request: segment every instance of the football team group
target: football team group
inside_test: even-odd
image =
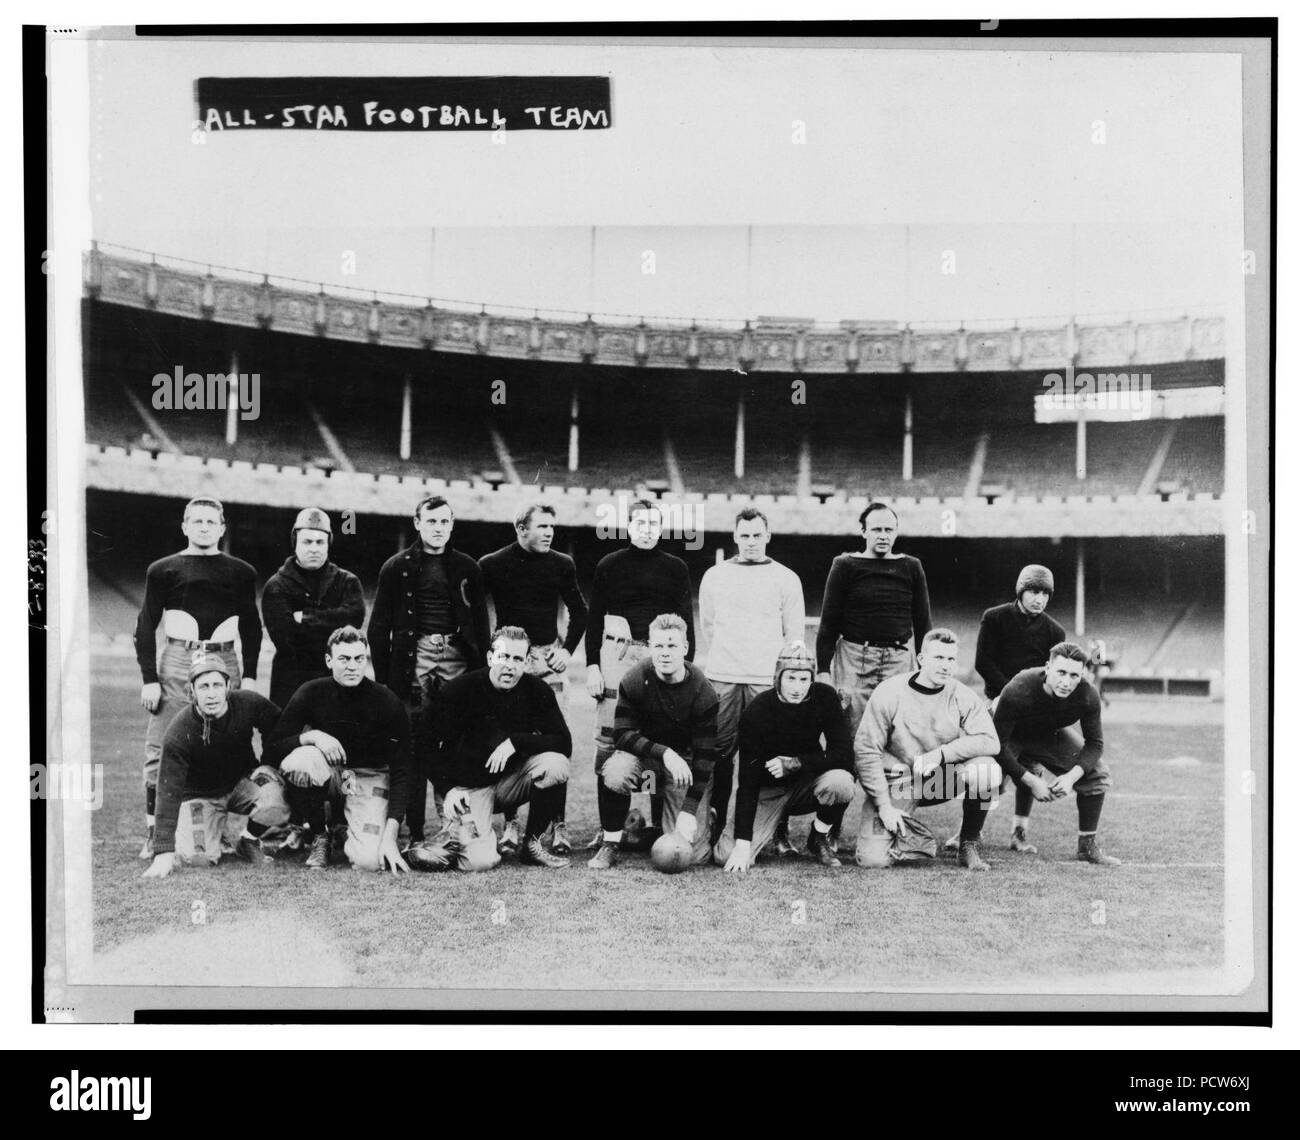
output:
[[[316,870],[338,861],[366,870],[488,870],[509,855],[525,865],[555,870],[570,865],[565,796],[575,749],[566,714],[571,656],[585,640],[586,690],[596,702],[594,754],[599,822],[586,866],[609,872],[627,850],[649,850],[654,867],[672,872],[709,861],[744,874],[761,854],[797,859],[788,831],[789,817],[812,814],[806,852],[820,867],[840,867],[840,825],[860,785],[864,799],[853,859],[868,869],[937,856],[940,846],[915,809],[960,798],[961,830],[942,845],[966,871],[987,871],[979,840],[1001,790],[1014,786],[1015,813],[1009,848],[1027,858],[1030,808],[1075,794],[1079,859],[1099,866],[1119,863],[1100,849],[1096,835],[1111,775],[1104,761],[1099,695],[1086,675],[1088,656],[1047,613],[1054,576],[1040,564],[1022,569],[1012,599],[984,612],[975,651],[984,696],[956,680],[958,638],[932,625],[927,582],[920,560],[894,551],[900,519],[890,506],[871,502],[858,518],[864,549],[836,556],[828,572],[814,649],[804,646],[804,588],[795,572],[768,557],[769,522],[756,507],[740,510],[732,532],[737,552],[702,575],[698,596],[704,664],[695,663],[694,590],[687,564],[662,548],[663,513],[654,501],[638,500],[627,511],[626,544],[600,559],[584,598],[572,558],[554,549],[556,514],[543,502],[518,511],[513,542],[477,561],[453,547],[454,512],[445,498],[430,495],[414,511],[415,540],[382,565],[368,625],[361,582],[332,561],[333,523],[320,508],[299,511],[291,531],[291,553],[266,583],[258,612],[255,568],[219,550],[226,519],[220,501],[196,497],[183,510],[184,550],[150,564],[134,641],[143,679],[147,879],[234,855],[250,860],[295,859]],[[254,691],[264,626],[274,646],[268,698]],[[637,795],[649,796],[648,814],[631,806]]]

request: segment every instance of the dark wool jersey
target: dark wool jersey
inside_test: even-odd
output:
[[[999,694],[1010,679],[1023,670],[1041,666],[1047,661],[1049,649],[1067,639],[1062,626],[1045,613],[1034,616],[1025,613],[1015,601],[987,609],[981,617],[974,667],[984,681],[986,696],[991,699]]]
[[[244,678],[255,679],[262,639],[262,627],[256,601],[256,572],[250,564],[226,554],[200,555],[180,553],[154,561],[147,569],[144,600],[137,622],[134,638],[138,663],[145,683],[158,682],[156,632],[164,610],[184,611],[194,618],[198,626],[198,640],[208,640],[219,625],[232,616],[237,616]]]
[[[268,749],[268,741],[280,715],[280,708],[252,690],[230,690],[227,713],[218,718],[205,718],[192,703],[173,718],[164,735],[158,781],[153,849],[156,854],[172,851],[180,806],[185,800],[224,797],[258,765],[251,742],[254,728],[261,734],[264,754]]]
[[[457,624],[453,614],[453,598],[447,570],[448,557],[446,553],[436,555],[426,552],[420,563],[412,598],[414,627],[418,634],[450,634],[456,631]]]
[[[492,685],[487,667],[454,678],[439,691],[438,699],[429,706],[437,739],[442,742],[441,773],[451,786],[474,788],[491,786],[518,769],[526,759],[541,752],[558,752],[568,757],[572,751],[571,736],[552,689],[540,678],[525,673],[511,690],[499,690]],[[496,747],[508,738],[516,750],[501,773],[489,773],[485,764]]]
[[[389,689],[367,678],[349,689],[330,677],[306,681],[287,704],[274,730],[267,749],[271,763],[279,764],[287,754],[300,746],[299,735],[309,729],[322,731],[338,739],[347,755],[342,765],[349,768],[387,770],[389,774],[389,819],[400,819],[404,817],[410,780],[410,719],[405,705]]]
[[[786,787],[828,770],[854,771],[852,741],[838,694],[832,686],[815,681],[804,700],[796,704],[782,701],[774,688],[757,696],[741,716],[739,730],[739,771],[735,818],[735,839],[752,840],[753,826],[761,787]],[[775,756],[793,757],[798,767],[787,761],[781,778],[771,776],[764,765]]]
[[[304,681],[330,675],[325,660],[327,639],[335,629],[348,625],[361,628],[365,619],[365,603],[360,581],[355,575],[329,562],[315,570],[304,569],[292,555],[267,582],[262,595],[263,619],[275,648],[271,672],[271,698],[283,707]],[[294,612],[302,612],[302,622],[294,621]]]
[[[621,616],[627,620],[634,640],[647,641],[649,623],[661,613],[677,613],[687,624],[687,661],[693,660],[695,645],[691,578],[684,561],[656,547],[648,551],[630,545],[603,557],[597,565],[593,580],[585,642],[587,665],[599,664],[606,614]]]
[[[661,680],[656,673],[651,660],[646,658],[631,667],[620,682],[613,731],[614,747],[644,759],[662,763],[665,751],[671,748],[691,764],[693,778],[682,809],[688,813],[694,812],[716,762],[716,747],[718,700],[715,690],[702,669],[687,661],[685,678],[676,684]]]
[[[1104,748],[1098,693],[1087,680],[1081,680],[1071,696],[1062,700],[1044,690],[1046,668],[1020,671],[1002,690],[993,714],[995,727],[1002,746],[998,759],[1003,771],[1019,783],[1026,770],[1017,757],[1024,747],[1050,747],[1057,730],[1077,723],[1084,738],[1084,748],[1075,761],[1086,775],[1096,769]]]
[[[562,600],[568,612],[568,623],[563,647],[571,654],[583,639],[587,621],[587,605],[578,586],[574,559],[554,550],[543,552],[528,551],[516,542],[480,559],[485,587],[496,607],[496,627],[511,625],[523,627],[534,646],[550,646],[558,639],[558,602]]]
[[[906,642],[914,638],[917,648],[931,627],[930,605],[925,575],[920,561],[909,554],[893,558],[879,558],[847,553],[834,558],[826,582],[816,650],[819,671],[828,672],[838,638],[853,642]]]

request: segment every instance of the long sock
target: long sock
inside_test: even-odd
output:
[[[1014,818],[1013,827],[1027,832],[1029,821],[1029,816],[1017,814]]]
[[[524,837],[525,841],[541,836],[554,818],[554,814],[562,802],[564,785],[560,784],[547,788],[534,787],[530,797],[527,823]]]
[[[146,810],[146,823],[151,831],[155,825],[156,807],[156,798],[157,792],[156,785],[152,786],[147,786],[145,790]]]
[[[980,838],[988,810],[988,802],[973,798],[965,798],[963,802],[960,840],[964,842],[976,841]]]
[[[1028,820],[1034,801],[1032,793],[1028,788],[1017,785],[1015,793],[1015,813],[1017,826],[1027,826]]]
[[[819,803],[816,813],[816,821],[819,826],[819,830],[828,831],[841,823],[849,805],[841,804],[823,805]]]
[[[597,792],[599,815],[602,828],[608,832],[622,829],[630,807],[631,796],[615,792],[607,787],[598,777]]]
[[[650,797],[651,805],[651,822],[653,827],[662,831],[663,807],[663,797],[660,795],[653,795]],[[630,806],[630,797],[625,797],[626,803]]]
[[[325,815],[326,789],[322,787],[300,787],[290,784],[286,788],[287,798],[290,806],[291,818],[305,822],[311,829],[314,837],[325,833]]]
[[[1098,829],[1099,821],[1101,816],[1104,798],[1104,793],[1093,795],[1077,795],[1079,827],[1080,833],[1095,833]]]
[[[564,825],[566,816],[567,790],[567,782],[560,786],[561,790],[557,809],[553,816],[552,823],[559,825]]]

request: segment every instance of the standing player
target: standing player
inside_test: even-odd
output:
[[[289,800],[296,823],[305,823],[314,837],[306,865],[312,869],[326,869],[331,851],[324,816],[327,795],[343,799],[347,831],[344,852],[354,869],[409,871],[398,851],[397,837],[413,778],[408,708],[391,692],[364,675],[369,656],[366,638],[357,628],[346,626],[332,632],[327,642],[328,677],[308,681],[294,694],[275,727],[269,750],[289,784]]]
[[[139,857],[151,857],[159,766],[164,735],[170,719],[187,703],[186,684],[193,653],[218,654],[225,663],[232,687],[240,687],[240,664],[234,649],[237,634],[243,663],[242,676],[252,682],[256,677],[263,630],[257,608],[254,567],[219,550],[219,543],[225,533],[224,510],[218,499],[193,498],[184,509],[181,529],[188,543],[185,550],[151,563],[146,573],[145,596],[133,636],[137,659],[142,674],[141,705],[151,714],[146,731],[143,776],[148,834]],[[166,644],[159,656],[155,637],[161,621]]]
[[[881,681],[869,700],[854,741],[856,772],[866,794],[855,860],[864,867],[881,868],[889,865],[889,836],[901,828],[903,812],[964,796],[959,857],[961,866],[976,872],[989,869],[977,846],[987,813],[996,801],[1003,774],[995,758],[1000,743],[987,707],[968,687],[954,680],[958,651],[958,638],[949,629],[931,629],[922,641],[917,670]]]
[[[493,637],[488,666],[453,680],[444,688],[436,708],[434,731],[443,748],[443,776],[449,785],[443,808],[449,820],[467,814],[482,838],[490,835],[492,814],[529,803],[526,833],[518,853],[520,863],[552,869],[568,867],[568,860],[546,851],[541,840],[555,812],[562,808],[570,766],[571,736],[552,689],[543,679],[528,672],[529,639],[522,627],[500,626]]]
[[[515,517],[516,541],[479,560],[484,586],[496,609],[496,627],[511,626],[524,628],[530,641],[527,665],[528,673],[542,680],[553,690],[562,713],[567,710],[567,670],[574,650],[583,639],[587,622],[587,606],[577,582],[575,563],[570,556],[552,549],[555,527],[555,510],[543,503],[529,503]],[[551,851],[564,856],[572,850],[565,828],[564,786],[560,786],[560,803],[551,826]],[[507,817],[501,845],[503,851],[514,853],[519,847],[518,829],[512,814]],[[568,616],[566,635],[561,641],[558,631],[558,610],[562,601]]]
[[[991,701],[996,699],[1011,678],[1022,670],[1039,666],[1046,661],[1052,647],[1066,639],[1065,629],[1045,612],[1054,590],[1054,580],[1051,569],[1032,563],[1021,570],[1017,580],[1015,600],[986,610],[981,619],[976,651],[975,668],[984,681],[986,697]],[[1017,785],[1015,792],[1015,814],[1010,849],[1034,854],[1037,849],[1028,842],[1027,832],[1033,797],[1026,787]]]
[[[657,614],[676,613],[685,625],[686,661],[693,661],[694,637],[692,586],[689,570],[684,561],[658,548],[663,526],[661,509],[648,500],[636,500],[630,504],[628,527],[630,545],[603,557],[598,563],[593,578],[589,617],[585,635],[588,693],[596,700],[595,759],[597,772],[615,749],[613,726],[619,685],[628,670],[648,655],[648,627]],[[652,796],[652,818],[656,829],[660,825],[661,800]],[[600,847],[601,835],[597,834],[588,849]]]
[[[687,625],[678,614],[659,614],[649,626],[649,657],[628,669],[620,683],[613,731],[616,749],[597,766],[597,788],[602,830],[601,845],[587,866],[604,871],[614,867],[632,792],[640,790],[645,774],[653,774],[652,802],[662,801],[663,829],[676,832],[692,846],[692,863],[706,860],[710,843],[710,782],[716,755],[717,696],[701,668],[685,660],[689,649]]]
[[[759,695],[771,688],[771,663],[780,656],[782,647],[796,640],[803,644],[805,612],[801,581],[791,569],[767,557],[766,549],[771,537],[767,517],[756,508],[746,507],[737,514],[733,533],[738,555],[708,569],[701,580],[699,598],[701,633],[709,647],[704,671],[718,696],[717,752],[712,801],[719,833],[724,827],[733,786],[733,762],[742,714]]]
[[[266,629],[276,649],[271,668],[270,697],[282,708],[305,681],[330,675],[325,662],[327,640],[334,630],[344,625],[363,626],[365,618],[365,602],[359,578],[329,560],[333,536],[330,517],[319,508],[306,508],[298,513],[291,531],[292,554],[266,583],[262,597],[262,611]]]
[[[450,547],[455,513],[442,496],[429,496],[418,503],[412,520],[419,537],[408,547],[387,560],[381,568],[368,633],[376,682],[388,687],[414,715],[415,776],[406,817],[411,843],[422,842],[425,826],[427,786],[432,774],[435,748],[420,710],[426,691],[431,697],[449,680],[483,665],[490,632],[481,572],[475,559]]]
[[[1121,861],[1102,852],[1096,839],[1105,793],[1112,785],[1110,772],[1102,757],[1104,747],[1098,694],[1082,676],[1089,656],[1079,645],[1066,641],[1051,647],[1046,667],[1021,671],[1004,687],[992,714],[1001,743],[999,762],[1018,787],[1027,789],[1039,802],[1050,802],[1075,792],[1078,812],[1078,860],[1098,865],[1115,866]]]
[[[841,821],[854,793],[852,741],[838,696],[830,685],[814,682],[815,659],[798,640],[783,651],[777,659],[772,688],[757,696],[741,717],[739,728],[739,762],[735,812],[713,852],[714,861],[725,865],[726,871],[744,873],[775,834],[779,821],[790,814],[817,812],[808,836],[808,849],[823,867],[841,866],[830,846],[830,833]]]
[[[919,647],[931,626],[930,607],[926,576],[918,558],[892,552],[898,533],[898,516],[887,504],[871,502],[858,519],[865,541],[865,551],[842,554],[834,559],[826,581],[817,641],[818,679],[835,685],[848,709],[851,732],[856,733],[868,700],[877,686],[888,677],[909,672],[914,665],[909,641]]]
[[[254,729],[260,734],[264,750],[281,711],[277,706],[252,690],[232,690],[229,668],[222,657],[196,652],[187,675],[192,703],[172,719],[164,736],[158,777],[153,861],[142,877],[164,878],[180,865],[198,866],[216,864],[225,853],[233,853],[256,863],[266,860],[259,842],[267,832],[286,823],[290,814],[281,774],[268,764],[259,767],[251,744]]]

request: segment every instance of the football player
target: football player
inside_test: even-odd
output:
[[[331,676],[306,682],[288,702],[273,733],[269,751],[288,782],[295,822],[306,825],[313,836],[306,866],[324,870],[330,862],[330,843],[324,819],[326,797],[342,799],[347,829],[344,854],[355,869],[381,871],[388,867],[395,873],[410,870],[397,849],[398,833],[414,781],[409,716],[406,706],[392,691],[365,676],[370,650],[364,633],[349,625],[334,631],[327,640],[326,660]]]
[[[264,749],[281,712],[277,706],[252,690],[233,690],[228,664],[222,655],[195,653],[187,675],[191,703],[173,718],[163,738],[158,776],[153,861],[142,877],[164,878],[180,865],[197,866],[216,864],[224,854],[234,854],[253,862],[266,861],[263,843],[288,821],[290,813],[282,776],[270,765],[259,765],[253,751],[253,730],[260,734]]]
[[[717,696],[701,669],[685,659],[689,649],[687,625],[677,613],[659,614],[649,625],[649,656],[627,671],[620,682],[613,731],[616,749],[598,764],[597,773],[602,842],[587,866],[597,870],[609,870],[615,865],[631,794],[641,789],[647,773],[651,776],[651,801],[661,801],[664,831],[676,831],[691,847],[691,863],[707,860],[711,828],[709,797],[716,750]]]
[[[786,816],[816,812],[808,837],[808,849],[821,866],[840,867],[829,841],[831,830],[840,823],[854,793],[852,740],[838,696],[831,686],[814,681],[816,661],[799,640],[785,648],[777,659],[772,687],[755,698],[740,718],[738,782],[734,815],[713,851],[714,861],[725,865],[726,871],[744,873],[775,834],[778,822]]]
[[[305,681],[330,675],[325,663],[326,642],[333,631],[345,625],[361,627],[365,619],[365,601],[358,577],[329,560],[333,537],[330,516],[318,508],[305,508],[297,514],[291,533],[293,553],[263,587],[262,612],[267,631],[276,649],[271,668],[270,697],[282,708]]]
[[[488,666],[452,680],[441,690],[432,729],[442,746],[438,782],[447,785],[443,810],[448,819],[469,818],[480,837],[490,836],[492,815],[528,804],[528,818],[518,861],[523,864],[552,869],[568,867],[569,861],[546,850],[541,839],[563,802],[570,768],[571,736],[551,686],[528,670],[529,637],[521,627],[500,626],[493,636]]]
[[[998,762],[1019,788],[1025,788],[1038,802],[1052,802],[1074,793],[1077,801],[1078,821],[1077,859],[1094,865],[1117,866],[1120,860],[1103,852],[1096,841],[1105,793],[1113,784],[1109,769],[1102,757],[1104,748],[1098,694],[1083,675],[1089,657],[1084,649],[1065,640],[1050,649],[1046,666],[1021,671],[1005,686],[994,705],[993,718],[1001,744]]]
[[[972,690],[955,680],[959,640],[949,629],[934,628],[923,637],[917,670],[883,680],[871,695],[854,741],[856,770],[866,795],[856,853],[858,865],[874,868],[890,866],[890,836],[903,827],[903,813],[963,796],[963,805],[959,865],[971,871],[989,870],[979,851],[979,840],[988,810],[995,803],[1003,775],[995,758],[1000,744],[987,706]]]

